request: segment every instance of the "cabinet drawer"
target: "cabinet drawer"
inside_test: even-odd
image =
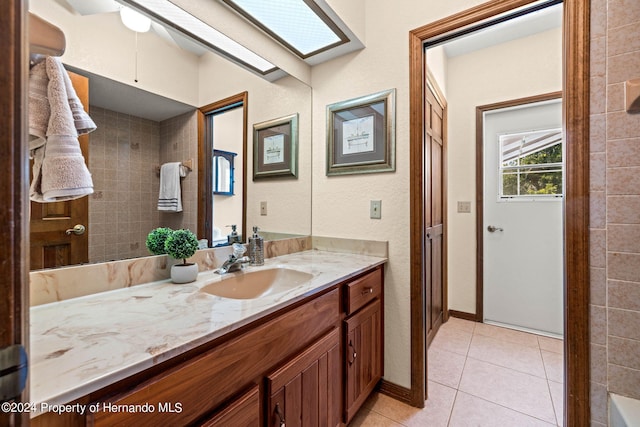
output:
[[[351,282],[346,285],[345,300],[345,311],[347,315],[349,315],[355,312],[373,300],[380,297],[382,289],[382,268],[377,268],[377,269]]]

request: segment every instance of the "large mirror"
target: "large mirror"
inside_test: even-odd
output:
[[[67,49],[61,59],[67,69],[88,78],[90,115],[99,127],[89,137],[88,165],[94,181],[94,194],[88,197],[88,215],[86,227],[88,262],[101,262],[149,255],[145,245],[146,234],[152,229],[161,226],[198,230],[198,117],[198,108],[243,92],[248,93],[247,110],[246,148],[225,145],[220,149],[234,153],[235,176],[234,195],[224,195],[224,200],[244,200],[246,225],[227,216],[217,227],[224,236],[232,231],[226,226],[234,224],[246,229],[257,226],[268,234],[307,235],[311,233],[311,87],[290,76],[270,82],[214,53],[173,38],[155,22],[149,32],[135,33],[124,26],[118,12],[100,12],[96,10],[75,10],[66,0],[31,0],[30,11],[62,29],[66,35]],[[252,167],[252,124],[295,114],[299,114],[299,171],[298,178],[252,181],[252,170],[242,169]],[[167,162],[180,162],[191,167],[181,179],[182,212],[159,212],[157,207],[160,178],[159,167]],[[267,215],[261,214],[260,204],[268,203]],[[217,210],[224,210],[224,203],[220,202]]]

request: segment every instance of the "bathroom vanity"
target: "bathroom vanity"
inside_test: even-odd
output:
[[[176,285],[163,281],[36,307],[32,311],[32,400],[36,408],[43,403],[76,405],[63,415],[52,412],[33,414],[32,426],[193,425],[219,426],[344,425],[349,422],[383,376],[383,258],[370,256],[318,251],[307,251],[266,260],[265,266],[246,269],[251,274],[264,270],[296,272],[292,277],[300,279],[289,288],[280,284],[261,296],[246,299],[221,297],[211,293],[215,283],[231,279],[203,271],[194,284]],[[56,311],[62,318],[59,326],[47,328],[46,321]],[[233,272],[234,287],[244,286]]]

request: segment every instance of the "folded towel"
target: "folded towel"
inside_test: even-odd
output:
[[[50,113],[50,108],[47,93],[48,80],[45,63],[41,62],[33,66],[30,71],[29,80],[29,133],[31,136],[29,143],[30,150],[34,150],[46,143],[46,134]]]
[[[186,176],[186,172],[180,162],[164,163],[160,171],[160,186],[158,204],[158,211],[177,212],[182,212],[180,177]]]
[[[72,109],[76,110],[81,105],[72,86],[68,75],[61,62],[54,57],[47,57],[45,61],[46,74],[48,79],[47,90],[47,98],[50,109],[47,124],[45,144],[33,143],[31,153],[34,160],[33,171],[33,179],[30,191],[31,200],[41,202],[51,202],[74,199],[93,193],[93,183],[80,148],[76,126],[80,126],[82,132],[86,133],[95,129],[95,125],[88,115],[76,112],[78,120],[74,120]],[[30,105],[30,116],[33,114],[33,123],[30,117],[30,128],[37,138],[42,126],[43,107],[39,105],[32,114]],[[34,80],[33,98],[37,104],[41,104],[41,99],[37,97],[41,92],[41,72],[37,71],[30,82]]]

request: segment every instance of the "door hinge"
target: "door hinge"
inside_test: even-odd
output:
[[[21,345],[13,345],[0,349],[0,402],[5,402],[19,397],[25,387],[27,378],[28,368],[28,359],[25,348]]]

